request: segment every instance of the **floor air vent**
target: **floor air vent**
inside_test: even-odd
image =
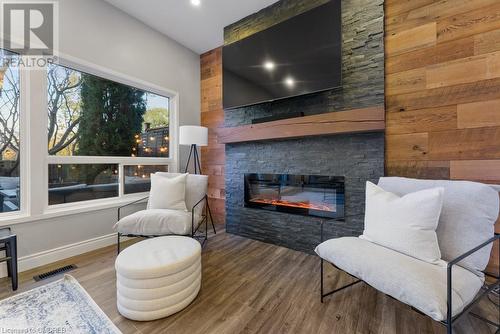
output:
[[[71,264],[48,272],[37,275],[33,277],[35,281],[40,281],[57,275],[65,273],[77,268],[77,266],[73,264]]]

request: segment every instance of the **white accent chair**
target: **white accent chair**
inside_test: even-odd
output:
[[[315,251],[321,258],[321,299],[360,282],[364,282],[376,289],[406,304],[446,326],[447,333],[452,333],[453,323],[468,311],[482,297],[500,285],[498,277],[495,283],[486,285],[483,272],[488,264],[493,243],[500,239],[500,235],[494,233],[494,226],[499,213],[499,194],[492,187],[479,183],[463,181],[445,181],[421,180],[393,177],[380,178],[379,186],[383,189],[401,196],[428,188],[441,187],[445,188],[443,205],[436,232],[443,260],[448,262],[444,265],[431,264],[357,237],[345,237],[327,240],[318,245]],[[324,291],[323,272],[324,261],[356,278],[354,282],[326,293]]]
[[[208,198],[207,194],[208,182],[208,176],[202,175],[188,174],[186,180],[185,197],[185,201],[188,211],[164,209],[150,209],[149,204],[149,200],[145,210],[138,211],[132,214],[122,217],[122,210],[127,207],[145,201],[149,196],[132,202],[118,208],[118,221],[113,228],[117,231],[117,247],[118,253],[120,253],[120,241],[121,237],[142,237],[147,238],[172,235],[176,235],[189,236],[194,238],[201,239],[203,244],[208,238],[208,222],[209,218],[215,234],[216,233],[212,217],[207,204]],[[179,173],[170,173],[159,172],[155,174],[171,178],[182,175]],[[205,224],[205,230],[203,235],[199,235],[199,227]]]

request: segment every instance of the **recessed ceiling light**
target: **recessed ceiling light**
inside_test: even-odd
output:
[[[275,66],[274,62],[270,61],[266,61],[264,64],[264,68],[267,70],[272,71],[275,67]]]
[[[201,0],[190,0],[191,4],[194,6],[200,6],[201,4]]]
[[[291,87],[293,87],[295,84],[295,80],[291,77],[287,77],[284,82],[286,86]]]

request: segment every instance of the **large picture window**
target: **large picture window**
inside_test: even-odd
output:
[[[113,197],[117,197],[119,193],[118,165],[114,164],[49,164],[49,205],[60,204],[98,199]]]
[[[114,207],[145,197],[151,186],[150,174],[158,172],[177,172],[179,152],[177,144],[179,94],[153,83],[70,57],[60,59],[60,64],[46,62],[35,67],[29,58],[0,48],[0,226],[64,215]]]
[[[19,68],[12,65],[17,63],[16,59],[18,56],[8,51],[0,49],[0,160],[0,212],[19,211],[21,206],[20,189],[20,89],[20,77]]]
[[[48,149],[50,155],[67,156],[105,156],[134,157],[169,157],[169,98],[116,82],[102,78],[66,67],[52,64],[48,66]]]
[[[128,194],[146,192],[150,191],[151,183],[150,174],[157,172],[168,172],[168,166],[154,165],[150,166],[136,165],[131,166],[124,166],[124,174],[125,178],[124,183],[124,193]]]
[[[157,171],[167,171],[169,167],[158,162],[171,157],[170,136],[170,98],[152,92],[90,74],[61,65],[51,64],[47,68],[48,116],[47,132],[49,161],[48,170],[48,205],[54,205],[107,198],[148,191],[150,186],[149,175]]]

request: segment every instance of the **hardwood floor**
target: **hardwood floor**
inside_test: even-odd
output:
[[[72,262],[79,267],[70,273],[76,278],[123,333],[319,333],[444,333],[444,328],[439,324],[412,310],[408,306],[380,293],[363,283],[351,287],[333,296],[327,297],[322,305],[319,300],[319,261],[317,257],[288,249],[228,234],[221,230],[217,235],[211,236],[203,251],[203,279],[202,288],[196,300],[186,309],[168,318],[151,322],[133,322],[122,317],[117,313],[114,262],[116,254],[114,247],[108,247],[20,274],[20,292],[60,278],[55,278],[37,283],[33,281],[32,276]],[[494,333],[494,328],[470,316],[465,316],[455,328],[456,333]],[[486,298],[475,310],[496,322],[498,310]],[[328,289],[351,280],[344,274],[340,274],[332,268],[327,270]],[[0,279],[0,300],[12,294],[8,279]]]

